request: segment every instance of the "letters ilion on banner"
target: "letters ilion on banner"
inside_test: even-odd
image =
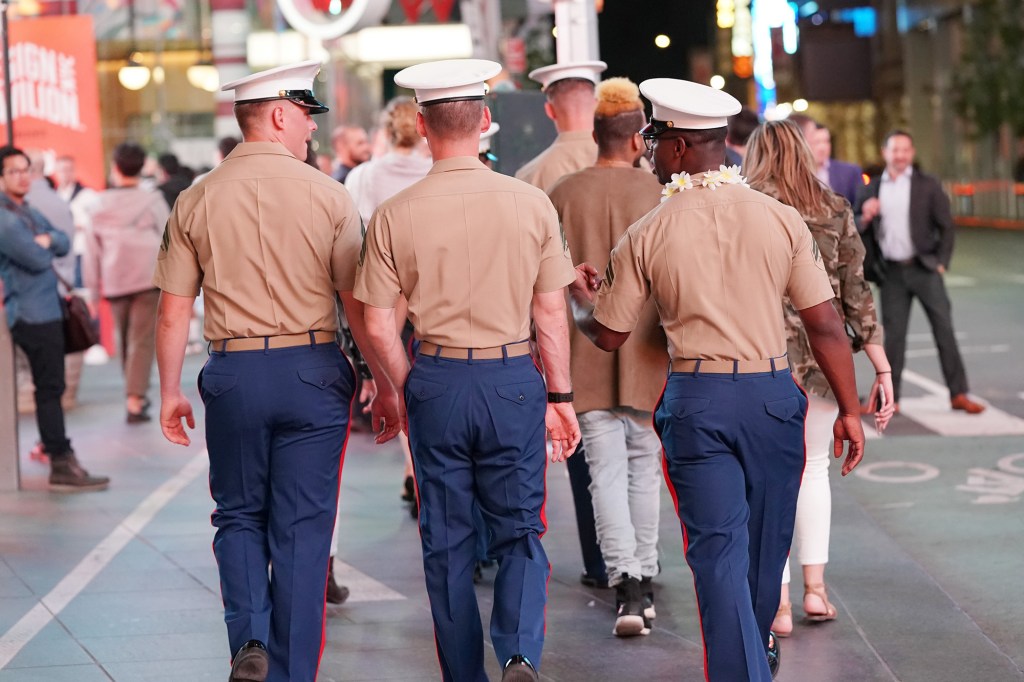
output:
[[[99,189],[105,185],[96,65],[95,35],[91,16],[60,16],[17,20],[10,23],[10,70],[15,144],[23,149],[35,148],[56,156],[68,155],[74,158],[79,179],[84,185]],[[0,144],[6,140],[6,108],[0,104]]]

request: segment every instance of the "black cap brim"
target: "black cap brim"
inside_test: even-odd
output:
[[[316,98],[310,90],[282,90],[278,96],[236,101],[235,104],[241,104],[280,100],[287,100],[309,109],[311,115],[325,113],[329,111],[328,107],[318,100]]]

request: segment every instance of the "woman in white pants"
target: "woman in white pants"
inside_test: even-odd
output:
[[[812,152],[797,124],[784,120],[764,123],[749,138],[743,167],[750,186],[796,209],[808,225],[835,292],[834,304],[849,333],[853,351],[864,350],[877,373],[869,395],[869,405],[882,404],[875,414],[876,428],[881,432],[893,414],[891,370],[882,345],[882,333],[871,292],[863,276],[864,247],[854,224],[850,202],[830,190],[816,175]],[[833,422],[839,410],[829,387],[811,353],[807,337],[796,310],[786,301],[784,307],[788,341],[789,363],[795,379],[808,395],[809,403],[805,429],[806,462],[797,505],[794,541],[804,580],[803,610],[809,621],[833,620],[838,613],[828,598],[823,575],[828,557],[831,514],[831,499],[828,474]],[[792,609],[789,593],[789,566],[787,561],[779,609],[771,630],[779,637],[789,636],[793,628]]]

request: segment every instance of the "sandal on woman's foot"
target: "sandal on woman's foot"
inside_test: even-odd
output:
[[[792,611],[792,606],[791,602],[785,602],[780,605],[770,630],[778,637],[783,638],[788,637],[792,632],[793,628]]]
[[[816,622],[820,622],[833,620],[837,617],[837,612],[835,608],[829,601],[827,595],[825,583],[819,583],[817,584],[806,584],[804,595],[804,610],[808,620]],[[808,598],[813,598],[820,601],[820,608],[814,609],[809,607]],[[811,606],[818,606],[812,602]]]

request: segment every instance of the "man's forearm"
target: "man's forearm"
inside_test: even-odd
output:
[[[618,332],[610,329],[594,319],[594,305],[589,301],[579,296],[571,295],[570,297],[574,323],[579,331],[585,335],[595,346],[605,351],[614,351],[621,347],[630,336],[630,332]]]
[[[567,318],[563,294],[556,291],[557,303],[547,295],[540,295],[534,299],[533,312],[537,341],[548,390],[552,392],[567,393],[572,392],[572,386],[569,368],[570,362],[570,350]]]
[[[841,413],[847,415],[858,414],[859,406],[852,353],[849,340],[831,301],[827,301],[809,309],[801,310],[800,314],[807,332],[814,357],[832,389],[836,397]]]
[[[156,356],[159,373],[161,395],[177,394],[181,389],[181,374],[187,342],[193,299],[176,296],[163,292],[160,298],[156,328]]]
[[[365,332],[369,347],[379,368],[381,378],[386,380],[398,391],[403,390],[409,371],[409,362],[399,335],[396,330],[395,308],[384,309],[366,305],[364,309]],[[371,371],[377,371],[371,364]]]

